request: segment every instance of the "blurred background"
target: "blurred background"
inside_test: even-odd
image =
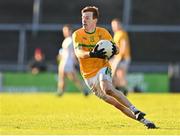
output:
[[[129,87],[133,90],[139,90],[143,92],[180,92],[180,12],[180,0],[151,0],[147,1],[141,0],[22,0],[18,1],[12,0],[0,0],[0,92],[29,91],[56,91],[57,77],[57,55],[63,39],[62,30],[62,26],[65,24],[72,24],[74,30],[81,27],[81,16],[80,12],[82,8],[88,5],[94,5],[98,7],[100,12],[100,16],[99,25],[107,28],[112,33],[110,24],[112,19],[116,17],[120,18],[125,29],[129,35],[131,46],[132,61],[128,75]],[[30,71],[29,66],[35,51],[38,47],[43,53],[47,66],[47,70],[41,74],[33,75]],[[76,90],[72,82],[70,82],[67,90]]]

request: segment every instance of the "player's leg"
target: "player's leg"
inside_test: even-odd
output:
[[[131,102],[124,96],[122,92],[120,92],[114,88],[111,82],[107,80],[104,80],[100,81],[100,83],[101,89],[105,91],[106,93],[107,94],[113,97],[119,102],[123,105],[128,108],[135,114],[139,112],[139,110],[133,106]]]
[[[120,103],[114,98],[108,95],[105,95],[102,99],[106,102],[112,105],[118,109],[127,116],[133,119],[136,119],[135,115],[127,108]]]
[[[111,69],[107,68],[102,68],[98,74],[97,79],[98,80],[100,85],[100,89],[102,90],[107,94],[115,98],[119,102],[123,105],[131,110],[134,114],[134,115],[138,116],[135,118],[143,118],[145,115],[145,113],[144,113],[139,110],[133,105],[132,104],[121,92],[116,90],[112,84],[111,71]]]
[[[68,77],[68,78],[74,82],[76,86],[76,88],[77,86],[79,90],[82,90],[82,87],[80,81],[75,73],[76,72],[69,72]]]
[[[65,82],[66,74],[63,70],[59,70],[58,75],[58,81],[57,94],[60,96],[62,96],[65,90]]]
[[[74,81],[75,84],[77,88],[81,91],[82,91],[82,92],[85,96],[89,95],[89,90],[87,89],[85,89],[85,84],[82,82],[81,81],[78,77],[75,71],[72,71],[74,72],[70,72],[68,75],[68,78],[73,81]]]
[[[107,94],[103,96],[102,99],[108,103],[113,105],[114,106],[118,109],[122,111],[123,113],[129,117],[138,121],[142,123],[148,127],[146,128],[154,128],[156,127],[154,123],[144,118],[144,116],[145,114],[141,112],[132,105],[126,97],[123,97],[121,98],[125,100],[118,101],[115,97],[111,96],[111,84],[108,80],[104,80],[100,82],[100,85],[102,89],[102,91],[106,93]],[[117,92],[122,94],[122,96],[124,96],[121,92]],[[129,105],[130,106],[126,106],[124,104]],[[121,103],[125,103],[123,104]]]
[[[127,98],[123,93],[115,89],[113,85],[111,85],[113,84],[107,81],[105,81],[104,84],[104,86],[108,86],[108,89],[106,89],[106,93],[111,96],[113,97],[122,104],[126,107],[130,109],[134,114],[135,116],[136,114],[136,118],[139,119],[143,118],[146,114],[142,112],[133,105]]]
[[[125,61],[121,61],[121,59],[117,58],[112,58],[111,60],[110,58],[110,62],[109,60],[112,70],[112,80],[114,85],[116,89],[122,92],[123,92],[124,95],[127,95],[128,92],[127,87],[126,73],[130,60]]]
[[[103,99],[104,101],[112,105],[118,109],[127,116],[142,123],[143,124],[148,128],[156,128],[155,124],[152,122],[144,118],[138,120],[137,118],[136,120],[136,116],[127,108],[120,104],[117,100],[110,96],[109,95],[105,95]]]
[[[127,71],[125,67],[121,67],[117,69],[119,70],[116,71],[117,78],[120,79],[118,86],[120,87],[123,86],[121,87],[126,87],[127,85],[126,75]]]
[[[149,128],[154,126],[155,128],[155,125],[151,122],[145,119],[146,118],[139,119],[139,118],[137,119],[136,117],[130,109],[126,107],[122,104],[115,98],[114,98],[106,93],[106,91],[107,93],[110,87],[111,89],[111,85],[109,88],[109,81],[110,83],[110,80],[112,85],[112,80],[110,76],[106,75],[104,77],[104,73],[106,70],[104,67],[95,77],[87,79],[85,79],[85,81],[87,85],[90,89],[91,90],[92,90],[95,95],[101,98],[106,102],[114,106],[121,111],[126,115],[131,118],[139,121],[144,124]]]
[[[86,83],[97,97],[101,98],[101,99],[115,107],[124,113],[124,114],[133,119],[136,119],[135,115],[126,107],[119,102],[113,97],[105,93],[107,92],[104,90],[108,89],[108,86],[104,85],[105,82],[103,82],[107,80],[106,79],[102,81],[101,79],[99,82],[98,77],[99,76],[95,76],[98,78],[94,78],[86,80]]]
[[[130,61],[131,60],[122,60],[124,61],[120,61],[117,66],[113,77],[113,84],[114,84],[116,89],[122,92],[123,92],[124,95],[127,95],[128,93],[127,85],[127,81],[126,77]]]

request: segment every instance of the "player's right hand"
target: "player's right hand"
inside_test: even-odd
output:
[[[113,43],[113,46],[112,51],[113,49],[112,55],[118,54],[116,53],[119,51],[117,45],[116,47]]]
[[[95,49],[89,52],[89,56],[92,58],[98,58],[105,59],[106,58],[106,54],[105,56],[106,52],[105,53],[104,49],[97,50],[98,46],[98,45],[94,48]]]

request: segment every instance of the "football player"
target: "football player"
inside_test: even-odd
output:
[[[111,69],[108,61],[106,58],[104,49],[98,50],[97,49],[96,43],[101,40],[104,39],[112,41],[112,37],[109,33],[105,28],[99,27],[96,26],[98,21],[99,13],[98,8],[94,6],[87,6],[81,10],[82,20],[82,28],[81,28],[77,30],[73,33],[73,41],[74,45],[75,53],[79,61],[80,66],[80,70],[85,81],[87,85],[98,97],[102,99],[106,102],[112,105],[121,111],[126,115],[131,118],[140,122],[144,124],[149,128],[155,128],[155,124],[152,122],[144,118],[145,114],[139,110],[124,96],[122,92],[116,90],[112,83],[111,73]],[[118,47],[115,46],[113,49],[113,55],[118,54]]]
[[[86,96],[90,93],[89,92],[85,87],[82,82],[78,79],[77,74],[77,72],[75,68],[75,63],[76,61],[74,51],[72,37],[72,30],[70,26],[71,25],[64,25],[63,30],[63,34],[65,38],[62,44],[62,49],[60,49],[59,54],[59,58],[60,62],[58,68],[58,87],[57,92],[59,96],[62,96],[65,90],[66,82],[65,83],[65,78],[69,78],[70,80],[74,81],[75,85],[79,88],[78,89],[82,91],[85,96]]]

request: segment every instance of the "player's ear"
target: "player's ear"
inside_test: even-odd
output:
[[[96,18],[94,20],[97,24],[98,19]]]

